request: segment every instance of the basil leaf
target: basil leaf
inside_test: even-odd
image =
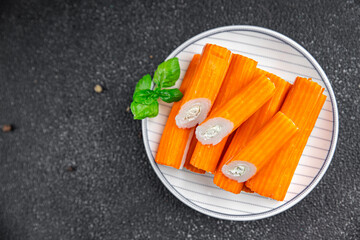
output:
[[[135,93],[141,90],[146,90],[151,88],[151,82],[152,82],[150,74],[146,74],[148,75],[143,76],[136,85],[135,90],[133,96],[134,98]]]
[[[168,103],[180,101],[183,96],[183,95],[180,90],[175,88],[176,89],[162,89],[160,92],[160,97],[163,101]]]
[[[145,104],[150,104],[157,100],[159,96],[159,93],[156,92],[148,89],[146,90],[139,90],[134,93],[133,100],[135,102]]]
[[[170,103],[175,101],[179,101],[183,95],[178,89],[166,89],[160,90],[163,88],[174,86],[180,75],[180,69],[179,60],[176,58],[172,58],[160,64],[154,74],[153,80],[156,85],[154,90],[150,90],[152,81],[149,74],[140,79],[135,88],[133,96],[133,101],[131,104],[131,110],[134,116],[134,119],[143,119],[147,117],[154,117],[158,115],[158,109],[159,105],[157,100],[160,96],[163,101]]]
[[[179,63],[178,58],[172,58],[160,64],[154,74],[153,80],[157,86],[161,88],[174,86],[180,75],[180,67]]]
[[[158,108],[159,110],[158,102],[156,101],[150,104],[143,104],[135,102],[132,102],[130,107],[135,119],[143,119],[148,117],[153,118],[151,117],[156,117],[158,114]]]

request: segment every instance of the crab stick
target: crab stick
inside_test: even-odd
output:
[[[308,139],[315,124],[326,98],[322,93],[324,89],[319,85],[309,79],[298,77],[295,82],[281,109],[281,111],[291,118],[299,128],[299,133],[285,145],[261,171],[251,179],[246,182],[246,186],[255,192],[263,196],[269,197],[279,201],[284,200],[286,194],[299,161]]]
[[[193,136],[191,140],[190,146],[188,151],[187,154],[184,166],[183,167],[193,172],[199,173],[204,175],[205,171],[197,168],[190,164],[191,157],[193,154],[195,147],[197,144],[196,136],[193,133]]]
[[[216,108],[203,123],[198,126],[195,131],[197,139],[203,144],[210,144],[215,145],[219,143],[223,138],[227,136],[237,128],[253,114],[272,97],[275,91],[275,86],[265,75],[261,75],[258,79],[252,81],[245,87],[240,90],[238,94],[237,94],[227,102]]]
[[[175,102],[173,105],[163,132],[157,152],[155,160],[157,163],[173,167],[178,169],[181,168],[186,157],[188,147],[189,147],[192,136],[194,132],[194,128],[190,129],[181,129],[177,127],[175,121],[175,117],[179,110],[180,106],[180,102]],[[187,89],[191,84],[193,77],[199,63],[201,55],[197,54],[193,56],[192,60],[189,65],[180,88],[181,92],[186,93]]]
[[[239,153],[223,165],[221,169],[222,173],[227,177],[238,182],[244,182],[252,177],[264,167],[265,165],[278,150],[297,132],[298,128],[291,119],[281,112],[279,111],[254,137]]]
[[[222,84],[231,60],[231,53],[228,49],[212,44],[206,44],[203,50],[199,65],[194,75],[194,79],[186,91],[181,101],[179,110],[175,118],[176,124],[179,128],[191,128],[202,122],[207,116],[216,98]]]

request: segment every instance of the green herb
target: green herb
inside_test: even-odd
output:
[[[168,103],[180,101],[183,96],[183,95],[179,89],[164,89],[160,91],[160,96],[161,100]]]
[[[141,78],[136,85],[135,90],[133,96],[133,101],[130,107],[135,119],[143,119],[147,117],[157,117],[159,109],[158,98],[160,97],[163,101],[168,103],[180,101],[183,96],[179,89],[174,88],[172,89],[163,89],[174,86],[180,75],[180,67],[179,62],[177,58],[172,58],[160,64],[154,74],[153,80],[149,74],[148,74]],[[154,88],[152,91],[151,86],[153,82]]]
[[[157,87],[163,88],[170,87],[174,86],[180,75],[180,69],[179,62],[177,58],[172,58],[160,64],[154,74],[153,80]]]
[[[147,117],[156,117],[158,114],[158,102],[156,101],[150,104],[144,104],[138,103],[133,101],[130,106],[131,110],[134,115],[134,119],[143,119]]]

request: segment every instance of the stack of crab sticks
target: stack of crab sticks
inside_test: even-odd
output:
[[[247,57],[237,54],[233,54],[226,48],[212,44],[206,44],[203,49],[202,54],[195,54],[189,65],[180,88],[184,95],[181,101],[174,103],[165,126],[158,149],[155,161],[159,164],[170,166],[179,169],[185,168],[191,171],[201,174],[208,172],[214,174],[213,183],[227,191],[238,194],[242,191],[253,192],[279,201],[283,201],[303,151],[326,98],[323,94],[324,89],[318,84],[307,78],[297,77],[293,85],[276,75],[257,68],[257,62]]]

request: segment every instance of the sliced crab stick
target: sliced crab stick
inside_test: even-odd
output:
[[[195,131],[197,139],[203,144],[210,144],[215,145],[222,141],[221,140],[227,136],[237,128],[253,114],[273,96],[275,90],[275,86],[265,75],[261,75],[258,79],[252,81],[237,94],[227,102],[216,108],[203,123],[198,126]]]
[[[223,165],[221,169],[222,173],[227,177],[240,183],[246,181],[252,177],[265,166],[265,165],[278,150],[297,132],[298,128],[291,119],[281,112],[278,112],[254,137],[239,153]]]
[[[155,160],[157,163],[173,167],[178,169],[181,168],[186,157],[188,147],[189,147],[192,136],[194,132],[194,128],[188,129],[181,129],[177,127],[175,121],[175,117],[179,110],[180,106],[180,102],[175,102],[173,105],[163,132],[157,152]],[[195,72],[200,60],[200,54],[193,55],[192,61],[191,61],[181,84],[180,89],[181,92],[186,92],[192,81]]]
[[[175,117],[176,125],[180,128],[191,128],[202,122],[207,116],[218,94],[231,60],[231,53],[228,49],[212,44],[205,44],[199,65],[195,73],[193,82],[186,91],[181,101],[180,109]]]

